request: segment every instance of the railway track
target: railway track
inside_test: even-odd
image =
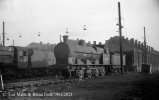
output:
[[[22,89],[34,87],[45,86],[58,84],[73,83],[81,81],[84,81],[89,79],[93,79],[96,77],[89,78],[85,78],[81,79],[75,78],[68,79],[64,78],[54,78],[54,79],[51,77],[47,78],[42,78],[38,80],[36,80],[38,79],[29,81],[27,80],[28,81],[24,80],[26,81],[16,82],[12,82],[5,84],[4,83],[5,89],[6,91],[15,90],[20,90]],[[101,78],[100,76],[99,78]]]
[[[84,78],[81,79],[77,78],[72,78],[68,79],[61,76],[55,77],[57,76],[53,76],[47,77],[49,76],[43,76],[45,77],[40,77],[24,79],[18,79],[11,82],[10,80],[9,82],[4,84],[5,89],[2,93],[3,96],[8,98],[12,97],[11,94],[20,93],[32,93],[30,92],[34,93],[35,90],[39,87],[43,86],[47,86],[61,84],[72,84],[83,81],[95,79],[99,78],[103,78],[102,77],[98,77]]]
[[[53,77],[55,78],[51,77],[47,78],[48,77],[43,77],[45,78],[37,79],[37,78],[33,80],[32,78],[29,82],[27,78],[26,81],[24,78],[23,81],[17,82],[10,82],[6,84],[4,84],[5,90],[3,91],[3,95],[6,96],[10,94],[10,93],[19,92],[28,92],[28,89],[34,88],[42,86],[46,86],[59,84],[63,84],[74,83],[86,80],[89,78],[80,79],[74,78],[69,79],[63,78],[57,78]],[[93,79],[93,78],[94,77],[90,78]]]
[[[49,85],[62,83],[66,83],[70,82],[70,83],[80,80],[78,79],[68,79],[70,80],[64,79],[57,79],[49,80],[45,80],[41,79],[43,80],[31,81],[23,82],[9,83],[6,85],[5,84],[6,89],[12,89],[21,88],[30,87],[37,86],[35,87],[41,86],[45,86]]]

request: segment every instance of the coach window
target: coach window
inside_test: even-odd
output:
[[[26,56],[26,51],[23,51],[23,56]]]

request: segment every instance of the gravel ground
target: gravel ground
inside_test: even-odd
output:
[[[145,75],[137,73],[128,73],[130,74],[120,75],[109,75],[102,78],[91,79],[81,80],[79,82],[73,83],[68,83],[52,85],[49,86],[33,87],[22,90],[15,93],[10,93],[10,96],[7,98],[2,98],[1,96],[0,100],[9,100],[7,99],[14,100],[159,100],[159,74],[147,75]]]

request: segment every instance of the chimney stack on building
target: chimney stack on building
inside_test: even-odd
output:
[[[126,38],[126,42],[128,42],[129,41],[127,36]]]
[[[134,38],[131,38],[130,41],[133,46],[134,44]]]
[[[146,45],[146,50],[148,53],[148,45]]]
[[[102,45],[102,42],[99,42],[99,45]]]
[[[138,48],[141,48],[141,44],[139,40],[138,43]]]
[[[151,51],[152,53],[154,49],[152,48],[154,47],[151,47]]]
[[[149,52],[151,52],[151,50],[150,46],[148,46]]]
[[[96,45],[96,41],[93,41],[93,44]]]

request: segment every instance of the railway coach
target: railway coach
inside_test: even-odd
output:
[[[7,75],[7,74],[10,69],[11,68],[15,68],[16,64],[16,62],[15,58],[16,60],[15,55],[15,49],[12,47],[5,47],[1,45],[0,46],[0,70],[1,74],[6,75]]]
[[[34,48],[28,47],[11,46],[7,47],[1,46],[0,49],[0,69],[3,76],[7,79],[21,78],[23,77],[35,75],[48,74],[50,69],[50,67],[48,66],[55,64],[55,60],[54,53],[52,51],[46,50],[42,50]]]

